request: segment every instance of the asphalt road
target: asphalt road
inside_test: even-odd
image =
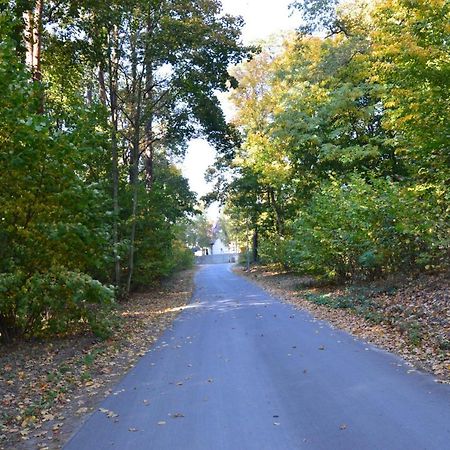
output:
[[[196,277],[196,290],[192,302],[178,318],[172,327],[122,381],[100,407],[104,409],[94,413],[66,445],[65,450],[139,449],[172,450],[265,450],[315,449],[380,450],[450,449],[450,386],[435,383],[432,376],[414,371],[402,360],[337,330],[314,318],[274,299],[254,284],[233,274],[229,265],[202,266]]]

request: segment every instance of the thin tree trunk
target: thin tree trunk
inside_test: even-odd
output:
[[[25,25],[24,30],[24,38],[26,53],[26,64],[32,74],[33,74],[33,70],[34,54],[33,56],[34,48],[34,41],[33,43],[34,35],[33,31],[34,23],[34,13],[31,9],[23,12],[23,20]]]
[[[129,251],[129,255],[128,274],[126,290],[128,296],[131,292],[131,288],[134,272],[135,241],[136,239],[137,213],[138,193],[138,162],[137,158],[132,167],[133,177],[135,180],[132,184],[132,202],[131,225],[130,242]],[[134,152],[135,142],[133,142],[133,150]],[[139,152],[139,146],[138,149]]]
[[[33,79],[38,82],[42,81],[41,65],[42,43],[42,22],[43,4],[43,0],[36,0],[34,16],[33,31],[33,47],[34,45],[33,54]]]
[[[42,50],[42,26],[43,0],[36,0],[32,8],[23,13],[23,17],[25,25],[24,32],[24,38],[26,50],[26,63],[30,70],[33,81],[40,84],[42,81],[41,62]],[[42,114],[44,111],[44,98],[42,93],[39,98],[38,113]]]
[[[254,263],[258,262],[259,255],[258,254],[259,236],[258,227],[256,224],[253,231],[253,247],[252,245],[253,253],[253,261]]]
[[[120,287],[120,278],[121,272],[120,261],[118,253],[119,236],[118,229],[119,215],[120,211],[119,204],[119,173],[118,150],[117,133],[118,135],[118,118],[117,95],[118,59],[119,57],[117,27],[114,27],[109,58],[109,82],[110,104],[111,134],[111,141],[112,165],[111,170],[113,211],[114,215],[113,222],[113,244],[114,266],[114,283],[117,289]],[[106,92],[104,76],[104,72],[101,68],[99,71],[100,97],[102,102],[106,103]]]
[[[151,189],[154,179],[154,156],[153,133],[153,110],[147,110],[145,128],[145,143],[146,149],[145,160],[146,182],[148,188]],[[150,44],[147,47],[145,58],[145,69],[146,77],[145,82],[146,102],[148,107],[152,109],[154,78]],[[150,9],[148,13],[147,24],[147,39],[151,39],[153,31],[152,11]]]
[[[130,183],[132,190],[132,202],[131,225],[131,229],[129,253],[128,276],[126,290],[128,296],[131,291],[131,288],[134,271],[135,243],[136,237],[137,216],[138,196],[139,170],[140,142],[140,130],[142,111],[142,84],[141,79],[138,75],[138,64],[136,48],[136,40],[135,37],[131,40],[132,86],[132,100],[134,104],[135,111],[133,123],[134,129],[130,159]]]

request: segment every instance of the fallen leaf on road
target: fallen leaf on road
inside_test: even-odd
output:
[[[63,423],[57,423],[53,425],[52,429],[54,432],[59,430],[63,425]]]
[[[393,351],[410,362],[434,373],[440,379],[450,382],[450,359],[447,351],[449,340],[449,327],[448,300],[449,284],[448,272],[433,274],[422,274],[418,277],[408,278],[400,277],[390,281],[380,281],[376,283],[363,283],[352,287],[338,286],[332,288],[316,286],[312,279],[303,285],[302,277],[281,272],[274,272],[266,267],[257,268],[260,274],[259,282],[273,294],[280,296],[299,308],[309,310],[316,318],[309,323],[320,323],[319,319],[329,321],[336,328],[344,329],[352,334],[392,352]],[[351,300],[352,308],[335,308],[332,304],[341,300]],[[367,302],[367,307],[358,307],[360,301]],[[326,305],[318,304],[315,299],[325,300]],[[342,340],[338,338],[338,344],[343,344]],[[315,333],[320,333],[318,328]]]
[[[113,411],[103,408],[99,408],[99,411],[103,413],[109,418],[114,418],[119,416],[119,414],[118,414]]]

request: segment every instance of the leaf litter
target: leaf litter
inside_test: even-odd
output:
[[[50,450],[60,448],[86,415],[97,409],[100,402],[109,394],[118,395],[124,390],[113,391],[114,386],[150,347],[183,309],[192,296],[194,270],[179,273],[152,291],[135,294],[127,303],[119,304],[116,314],[117,325],[112,336],[106,341],[101,341],[93,335],[82,330],[76,335],[37,341],[24,341],[0,348],[0,450],[14,449],[19,450],[43,448]],[[103,408],[99,411],[115,422],[119,420],[116,412]],[[149,400],[143,400],[144,405],[149,405]]]
[[[340,286],[324,286],[310,278],[281,270],[273,266],[255,266],[248,273],[240,269],[234,269],[238,274],[248,277],[263,287],[273,295],[301,309],[307,310],[318,320],[324,320],[336,327],[400,356],[416,367],[436,375],[436,382],[450,384],[450,278],[448,272],[427,274],[423,273],[417,276],[396,275],[384,280],[374,282]],[[415,373],[409,369],[407,373]]]

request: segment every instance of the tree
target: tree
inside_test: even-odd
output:
[[[15,24],[14,16],[4,11],[1,15],[0,84],[3,94],[0,101],[0,167],[3,173],[0,184],[1,223],[0,238],[2,243],[0,253],[0,339],[10,339],[19,334],[40,334],[46,331],[62,332],[75,322],[87,321],[101,334],[104,330],[101,321],[102,311],[111,305],[114,292],[93,277],[107,267],[107,257],[109,224],[105,214],[106,197],[95,183],[87,183],[83,178],[85,160],[74,152],[75,145],[86,152],[93,151],[99,134],[84,135],[85,117],[81,117],[69,132],[61,134],[50,118],[39,110],[41,86],[29,83],[29,73],[15,51],[15,43],[9,34]]]
[[[381,1],[369,6],[365,1],[303,0],[292,5],[302,11],[306,22],[297,36],[291,37],[274,53],[269,46],[249,63],[242,65],[236,72],[241,83],[232,96],[238,109],[237,121],[244,143],[231,164],[236,178],[230,184],[229,207],[235,219],[254,212],[253,223],[258,224],[261,257],[267,261],[280,263],[289,268],[330,278],[375,277],[392,271],[442,267],[448,253],[448,188],[442,180],[448,177],[448,154],[443,123],[448,122],[448,55],[443,25],[448,15],[447,2]]]
[[[85,322],[102,334],[106,332],[105,313],[116,298],[124,298],[137,286],[147,286],[192,261],[181,240],[180,223],[194,211],[195,197],[174,164],[175,158],[182,158],[187,141],[192,137],[204,135],[224,153],[233,147],[235,134],[225,120],[215,93],[236,82],[226,69],[248,55],[248,50],[239,43],[242,19],[221,14],[220,1],[165,0],[93,1],[16,0],[0,2],[0,85],[3,91],[0,101],[0,167],[4,172],[0,184],[1,217],[0,222],[0,338],[6,339],[16,335],[38,335],[50,332],[64,332]]]
[[[448,144],[448,127],[450,91],[450,70],[448,46],[448,30],[446,26],[450,18],[450,5],[445,0],[411,2],[400,0],[390,2],[380,1],[374,13],[374,22],[377,30],[373,33],[374,52],[373,81],[384,84],[383,101],[385,109],[383,124],[386,129],[395,130],[395,138],[398,151],[408,162],[412,175],[427,181],[443,180],[448,178],[449,159]]]

